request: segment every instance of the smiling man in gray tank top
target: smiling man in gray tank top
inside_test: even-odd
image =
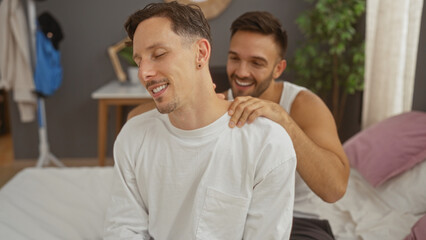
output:
[[[276,81],[286,68],[285,54],[287,45],[287,36],[279,21],[268,12],[247,12],[234,21],[231,27],[231,40],[228,54],[227,71],[229,81],[231,88],[224,94],[228,100],[234,100],[229,109],[228,113],[232,116],[229,123],[229,127],[241,127],[247,123],[251,123],[259,116],[266,117],[278,123],[287,130],[293,142],[297,157],[297,166],[293,228],[291,239],[334,239],[328,222],[317,216],[297,208],[298,204],[308,200],[316,195],[326,202],[332,203],[342,198],[346,190],[349,174],[349,165],[338,136],[335,122],[328,108],[318,96],[304,88],[285,81]]]

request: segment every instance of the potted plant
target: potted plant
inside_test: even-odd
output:
[[[313,4],[313,8],[304,12],[297,18],[296,22],[306,39],[296,51],[294,57],[289,66],[290,72],[294,75],[296,83],[307,87],[318,94],[330,107],[337,124],[338,128],[340,127],[345,107],[347,95],[363,89],[364,69],[364,35],[356,31],[356,27],[365,11],[365,0],[305,0]]]
[[[138,75],[138,68],[136,63],[134,62],[133,57],[133,50],[132,46],[126,46],[118,52],[118,55],[124,60],[125,60],[128,65],[127,71],[128,79],[129,81],[133,83],[137,83],[139,82]]]
[[[116,44],[113,45],[108,48],[108,53],[112,63],[115,72],[119,81],[122,82],[128,81],[132,83],[140,83],[137,76],[138,68],[136,64],[133,59],[133,50],[132,46],[128,46],[127,43],[129,40],[127,37]],[[124,72],[120,61],[118,57],[119,55],[127,64],[127,77]]]

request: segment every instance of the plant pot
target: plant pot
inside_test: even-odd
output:
[[[138,67],[135,67],[131,66],[133,67],[128,67],[128,81],[131,83],[135,84],[139,84],[140,82],[138,78]]]

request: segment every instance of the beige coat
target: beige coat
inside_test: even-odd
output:
[[[21,0],[2,0],[0,3],[0,89],[13,90],[13,100],[17,103],[21,121],[28,122],[35,120],[36,112],[36,96],[34,92],[35,87],[34,83],[30,57],[29,36],[27,22],[25,15],[25,9]]]

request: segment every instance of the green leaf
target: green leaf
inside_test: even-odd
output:
[[[122,57],[127,63],[133,66],[134,66],[138,65],[134,62],[133,57],[133,48],[131,46],[127,46],[122,49],[122,50],[118,52],[118,55]]]

